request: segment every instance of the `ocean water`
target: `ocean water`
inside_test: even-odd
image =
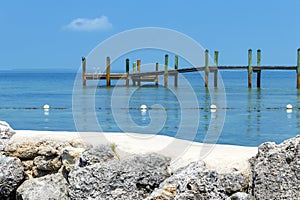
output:
[[[220,71],[224,86],[224,90],[211,88],[209,90],[205,89],[202,77],[196,73],[188,73],[183,76],[185,83],[179,80],[179,87],[174,89],[172,79],[170,78],[170,88],[164,88],[163,86],[155,87],[151,84],[144,84],[140,87],[117,87],[105,88],[105,81],[87,81],[88,86],[84,89],[80,87],[78,93],[74,92],[74,82],[76,78],[76,72],[56,73],[46,72],[37,73],[27,72],[9,71],[0,73],[0,120],[6,121],[15,129],[63,131],[77,131],[134,132],[167,135],[180,138],[202,142],[216,142],[220,144],[229,144],[249,146],[256,146],[266,141],[281,142],[300,133],[300,95],[295,86],[296,82],[296,75],[294,71],[262,71],[262,89],[256,89],[255,78],[253,74],[253,89],[247,89],[247,71]],[[210,104],[216,104],[218,108],[215,113],[210,110]],[[292,104],[294,108],[290,113],[285,108],[287,104]],[[49,104],[52,108],[47,112],[43,108],[43,104]],[[143,103],[149,108],[146,112],[139,110]],[[124,85],[124,82],[112,81],[113,85]],[[94,120],[90,116],[95,117],[97,127]]]

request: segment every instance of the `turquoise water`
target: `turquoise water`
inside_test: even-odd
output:
[[[195,73],[185,74],[184,76],[191,86],[197,101],[196,107],[190,98],[186,98],[187,102],[183,102],[174,91],[178,91],[184,96],[193,97],[183,85],[173,90],[162,87],[154,87],[150,84],[135,88],[115,87],[108,89],[104,86],[106,81],[99,81],[95,94],[92,86],[95,82],[88,82],[88,86],[82,95],[77,97],[72,96],[76,73],[25,73],[9,71],[0,73],[0,120],[5,120],[15,129],[66,131],[76,131],[79,125],[74,123],[73,114],[80,117],[88,122],[88,118],[84,119],[84,115],[88,115],[94,111],[84,107],[84,98],[88,97],[95,100],[95,105],[91,105],[96,111],[96,118],[102,130],[109,132],[135,131],[143,133],[147,133],[167,135],[185,139],[192,139],[196,141],[210,141],[208,137],[214,137],[213,133],[208,136],[207,132],[211,127],[211,131],[218,130],[222,131],[220,137],[215,136],[218,143],[252,146],[256,146],[266,141],[281,142],[300,133],[300,97],[296,88],[296,75],[294,71],[263,71],[262,76],[262,88],[257,90],[254,86],[250,91],[247,87],[247,71],[222,71],[221,75],[225,86],[225,92],[219,89],[209,91],[204,88],[202,77]],[[216,112],[211,112],[209,107],[213,101],[210,95],[213,91],[218,101],[226,101],[226,106],[218,108]],[[124,98],[127,94],[131,93],[127,106],[119,105],[111,100]],[[83,98],[82,105],[73,105],[81,108],[73,112],[72,103],[72,98]],[[151,125],[151,111],[155,119],[161,119],[165,120],[152,128],[143,128]],[[149,108],[155,104],[161,105],[142,113],[139,108],[142,104],[146,104]],[[216,119],[220,119],[220,113],[224,113],[224,123],[212,123]],[[288,103],[294,106],[292,113],[287,113],[285,107]],[[42,109],[44,104],[49,104],[52,108],[47,112]],[[79,129],[87,131],[96,131],[87,125]],[[198,126],[194,137],[192,132]],[[113,85],[119,83],[113,82]],[[159,130],[155,129],[160,126]]]

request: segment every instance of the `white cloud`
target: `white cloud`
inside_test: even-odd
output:
[[[64,26],[64,29],[78,31],[89,31],[104,30],[108,30],[112,28],[112,24],[111,24],[106,16],[102,16],[99,18],[90,19],[86,18],[79,18],[75,19],[70,23],[68,25]]]

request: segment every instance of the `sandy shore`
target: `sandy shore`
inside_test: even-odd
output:
[[[130,133],[97,133],[89,132],[85,133],[69,132],[43,131],[17,130],[15,135],[10,139],[14,142],[29,142],[43,140],[74,141],[78,140],[92,145],[113,143],[117,145],[117,149],[122,159],[131,154],[150,153],[158,153],[170,157],[172,160],[171,165],[171,169],[174,170],[180,167],[184,166],[193,161],[202,160],[205,162],[208,168],[215,169],[222,173],[236,171],[246,172],[249,166],[247,160],[253,156],[255,156],[257,152],[257,147],[249,147],[229,145],[220,145],[206,144],[177,139],[172,137],[157,135],[153,135]]]

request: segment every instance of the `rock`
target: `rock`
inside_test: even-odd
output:
[[[21,186],[17,189],[16,195],[16,199],[19,200],[40,200],[44,199],[59,200],[68,200],[68,184],[67,182],[61,174],[57,173],[57,174],[48,175],[38,178],[32,178],[23,182]]]
[[[146,154],[144,155],[136,155],[120,161],[118,160],[111,160],[104,162],[97,163],[83,167],[77,167],[72,170],[69,175],[70,193],[70,198],[73,199],[127,199],[134,199],[135,200],[144,198],[152,192],[163,180],[169,176],[168,167],[170,163],[170,159],[156,154]]]
[[[24,169],[24,173],[25,179],[32,178],[33,176],[33,171],[32,173],[33,165],[33,160],[29,160],[25,161],[22,161],[22,164]]]
[[[9,141],[9,140],[15,133],[15,132],[10,126],[7,122],[1,121],[0,122],[0,151],[4,150],[4,149]]]
[[[224,186],[225,191],[227,195],[230,195],[236,192],[243,191],[245,191],[247,187],[248,189],[249,184],[248,180],[242,175],[239,173],[232,173],[228,174],[220,175],[220,183],[223,188]]]
[[[207,169],[206,170],[205,165],[202,161],[198,161],[190,164],[186,167],[182,168],[177,171],[170,177],[160,184],[160,187],[153,192],[147,199],[148,200],[165,199],[163,200],[180,199],[225,199],[232,195],[233,193],[241,191],[247,191],[248,187],[248,180],[239,173],[225,174],[218,174],[216,171]]]
[[[23,174],[23,169],[21,161],[19,159],[11,157],[7,157],[3,155],[0,155],[0,199],[7,199],[14,194],[14,193],[17,188],[21,183],[22,182],[24,177]]]
[[[38,156],[34,158],[33,163],[39,170],[46,171],[58,171],[60,168],[62,164],[60,158],[61,157],[50,157],[42,156]]]
[[[43,176],[47,174],[50,174],[58,172],[62,165],[60,156],[54,157],[38,156],[34,158],[33,163],[32,172],[33,177],[39,177]]]
[[[15,132],[10,126],[7,122],[1,121],[0,122],[0,139],[10,139],[15,133]]]
[[[60,155],[61,150],[65,147],[69,146],[70,144],[66,142],[62,142],[58,143],[55,141],[48,141],[47,140],[37,143],[36,148],[38,156],[39,155],[45,156],[47,157],[52,156],[56,156]]]
[[[248,194],[244,192],[238,192],[234,194],[227,199],[230,200],[250,200],[250,198],[249,194]]]
[[[258,154],[250,160],[252,173],[252,179],[251,192],[252,196],[256,199],[300,199],[300,134],[297,137],[287,140],[278,145],[274,143],[269,142],[261,144],[258,149]]]
[[[8,143],[9,141],[9,139],[0,139],[0,151],[3,151]]]
[[[5,149],[5,154],[8,155],[20,158],[22,160],[28,160],[33,159],[38,156],[57,156],[61,154],[64,148],[65,148],[71,145],[70,144],[65,142],[61,142],[42,140],[43,141],[33,142],[28,141],[19,143],[13,142],[9,142]]]
[[[68,172],[70,172],[73,166],[77,163],[79,163],[79,160],[81,155],[84,150],[85,149],[78,147],[80,148],[69,147],[67,148],[65,148],[62,153],[61,158],[62,165],[63,165],[65,170]]]
[[[17,157],[22,160],[28,160],[33,159],[38,155],[38,151],[35,145],[34,145],[30,143],[17,144],[15,143],[8,143],[4,150],[5,155],[16,157]]]
[[[109,145],[98,145],[98,146],[85,150],[80,157],[79,165],[82,167],[89,165],[91,165],[97,163],[104,162],[115,159],[115,153],[114,153]]]
[[[31,177],[40,177],[45,175],[65,171],[63,172],[67,174],[78,159],[82,151],[84,150],[80,144],[75,142],[74,144],[66,141],[62,141],[48,140],[43,139],[36,141],[21,141],[17,142],[11,141],[8,144],[5,148],[3,153],[6,155],[11,156],[17,157],[22,160],[25,170],[25,178],[27,179]],[[72,145],[79,147],[77,148],[73,147]]]

